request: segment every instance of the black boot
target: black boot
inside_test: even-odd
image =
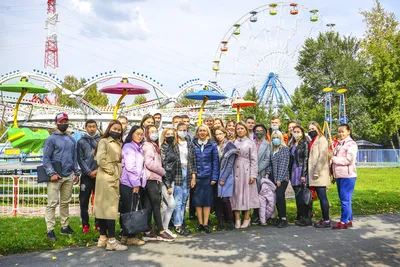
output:
[[[216,230],[218,231],[222,231],[224,228],[224,224],[223,220],[218,220],[218,224]]]
[[[228,221],[226,224],[226,230],[229,231],[233,230],[234,228],[233,222],[232,221]]]

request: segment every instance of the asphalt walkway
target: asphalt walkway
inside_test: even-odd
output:
[[[400,214],[389,214],[385,215],[355,217],[353,229],[343,230],[319,229],[312,227],[299,227],[292,225],[282,230],[272,226],[260,227],[252,227],[247,230],[237,230],[230,232],[214,232],[210,234],[201,234],[186,238],[178,238],[174,243],[150,242],[141,247],[130,247],[126,252],[108,252],[103,249],[84,247],[8,256],[0,259],[0,266],[60,266],[64,267],[73,266],[185,266],[193,267],[198,266],[272,266],[276,267],[287,266],[400,266]]]

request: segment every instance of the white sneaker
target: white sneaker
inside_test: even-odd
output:
[[[165,230],[165,231],[174,238],[177,238],[177,235],[173,233],[168,229]]]

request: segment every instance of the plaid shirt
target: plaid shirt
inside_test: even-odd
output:
[[[273,148],[271,148],[271,151],[270,164],[268,165],[266,173],[273,177],[270,179],[276,183],[278,181],[289,181],[290,179],[289,172],[290,154],[290,150],[289,148],[285,146],[280,146],[279,151],[274,154]]]
[[[186,140],[188,148],[188,155],[187,176],[187,184],[188,188],[190,187],[191,175],[193,174],[197,174],[197,170],[196,159],[195,155],[194,146],[190,139],[187,136]],[[174,182],[175,182],[175,185],[180,186],[184,185],[183,184],[183,178],[181,168],[182,168],[182,164],[180,159],[180,155],[179,146],[178,144],[173,147],[173,151],[176,153],[178,162],[177,167],[177,169]],[[161,150],[162,158],[165,158],[163,148],[161,146]]]

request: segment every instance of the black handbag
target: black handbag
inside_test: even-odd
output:
[[[297,205],[303,205],[308,206],[312,205],[312,192],[309,188],[308,189],[304,183],[303,183],[301,188],[296,195],[296,199]]]
[[[133,194],[131,206],[131,210],[130,212],[121,214],[121,218],[123,231],[124,235],[132,235],[136,233],[149,231],[148,218],[148,210],[146,209],[142,209],[141,206],[140,198],[138,193],[131,193]],[[139,202],[138,206],[137,204],[134,211],[133,203],[137,203],[134,200],[135,196],[137,197],[139,201]],[[140,210],[139,208],[140,205]]]

